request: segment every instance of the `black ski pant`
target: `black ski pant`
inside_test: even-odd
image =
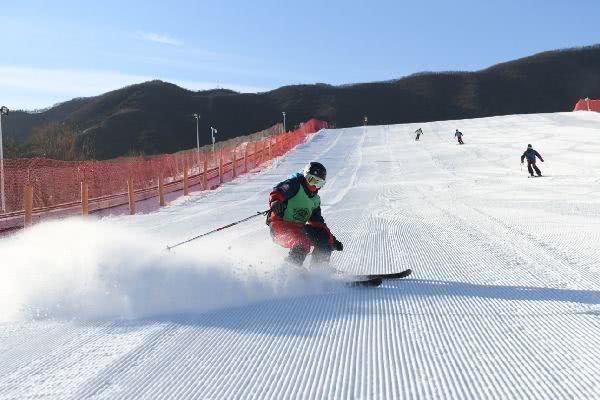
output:
[[[333,248],[330,242],[330,236],[328,230],[310,225],[305,225],[303,228],[303,233],[310,241],[313,247],[311,259],[311,265],[322,264],[327,264],[329,262]],[[302,265],[307,255],[308,255],[301,246],[295,246],[291,248],[286,260],[298,265]]]
[[[528,160],[528,166],[527,166],[529,174],[534,177],[534,169],[538,176],[541,176],[541,172],[539,168],[536,165],[536,161],[534,160],[532,161]]]
[[[461,136],[456,137],[458,138],[459,145],[460,144],[464,144],[464,143]]]
[[[417,134],[415,140],[418,141],[420,137],[420,134]]]

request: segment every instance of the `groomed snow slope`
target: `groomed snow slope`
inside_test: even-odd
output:
[[[265,172],[241,179],[212,193],[193,195],[155,213],[83,222],[78,219],[43,224],[0,241],[0,399],[93,398],[238,398],[281,399],[285,398],[526,399],[600,398],[600,175],[600,114],[582,112],[498,117],[481,119],[323,131]],[[272,244],[262,217],[166,253],[165,246],[263,210],[270,187],[311,160],[321,160],[330,174],[322,196],[325,219],[346,248],[332,257],[336,268],[356,273],[414,269],[411,279],[386,283],[378,289],[351,289],[335,284],[320,270],[305,278],[281,264],[286,251]],[[528,180],[518,161],[528,142],[547,160],[539,165],[546,177]],[[453,137],[455,127],[464,132],[465,146],[458,146]],[[413,132],[419,126],[425,133],[416,143]]]

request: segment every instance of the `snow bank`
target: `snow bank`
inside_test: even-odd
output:
[[[280,256],[271,257],[267,254],[249,254],[246,248],[243,253],[234,251],[225,243],[212,240],[180,250],[170,252],[165,250],[166,240],[156,235],[148,235],[133,227],[127,228],[110,220],[90,221],[76,218],[40,224],[0,242],[2,265],[0,269],[0,322],[29,318],[92,319],[133,319],[197,313],[279,297],[314,293],[323,290],[324,275],[316,272],[307,277],[281,264]]]

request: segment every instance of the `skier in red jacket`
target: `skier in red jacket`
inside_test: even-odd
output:
[[[318,192],[324,185],[326,180],[326,169],[321,163],[311,162],[304,169],[303,173],[296,173],[274,187],[269,197],[269,205],[270,211],[267,221],[274,242],[290,250],[286,260],[297,265],[301,266],[312,247],[311,265],[328,263],[333,250],[342,251],[344,246],[330,231],[321,214],[320,199]]]

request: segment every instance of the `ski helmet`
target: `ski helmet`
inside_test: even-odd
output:
[[[304,169],[303,174],[307,181],[309,185],[313,185],[320,189],[324,186],[326,179],[326,169],[321,163],[317,162],[311,162],[306,165]]]
[[[528,149],[531,149],[533,147],[531,146],[533,145],[529,144],[527,145]]]

